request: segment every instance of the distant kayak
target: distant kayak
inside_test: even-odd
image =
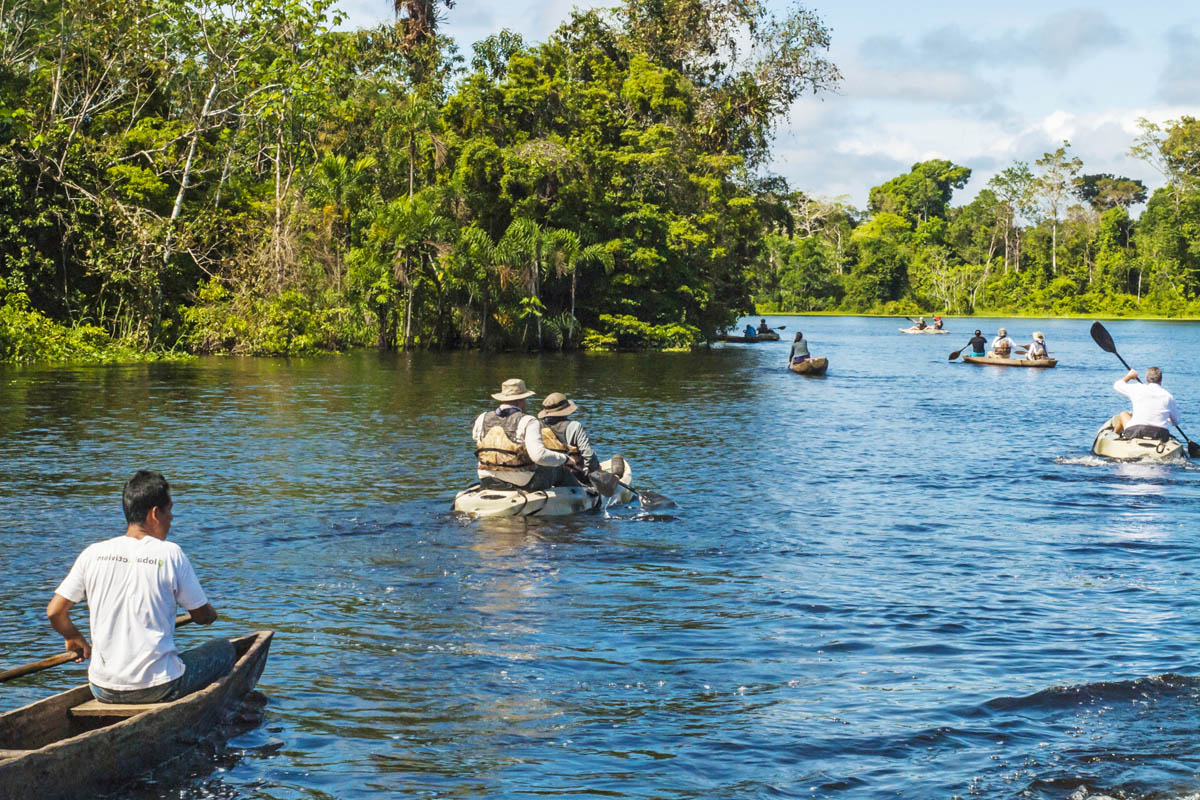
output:
[[[1122,461],[1173,461],[1186,459],[1186,452],[1183,443],[1173,438],[1163,441],[1155,439],[1141,438],[1123,439],[1115,433],[1110,420],[1097,432],[1091,452],[1097,456]]]
[[[757,334],[753,337],[734,335],[718,334],[713,337],[712,341],[732,343],[754,343],[768,341],[780,341],[780,335],[773,331],[768,333],[763,333]]]
[[[789,368],[797,374],[814,376],[825,375],[828,365],[828,360],[824,357],[817,357],[815,358],[810,358],[798,363],[792,363]]]
[[[922,329],[914,327],[910,327],[908,328],[899,328],[900,332],[908,334],[946,334],[950,332],[943,329],[936,329],[929,327]]]
[[[1010,367],[1045,368],[1052,368],[1056,366],[1058,360],[1050,358],[1043,359],[1005,358],[990,356],[964,356],[962,360],[966,363]]]

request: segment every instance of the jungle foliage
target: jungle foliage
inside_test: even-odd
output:
[[[1149,195],[1143,182],[1109,174],[1085,174],[1082,160],[1071,156],[1068,141],[1030,165],[1019,161],[996,174],[969,204],[951,206],[952,194],[970,178],[971,170],[944,160],[929,160],[871,190],[867,211],[797,192],[788,195],[789,217],[769,233],[755,268],[755,297],[760,311],[846,311],[912,315],[934,311],[958,314],[1200,316],[1200,119],[1185,117],[1160,124],[1144,120],[1129,152],[1160,170],[1166,184]],[[1147,203],[1139,218],[1131,218],[1130,207]]]
[[[825,56],[830,36],[818,17],[799,6],[777,16],[756,0],[633,0],[607,11],[576,11],[545,43],[531,44],[506,29],[478,43],[466,57],[436,29],[451,2],[396,0],[394,23],[346,32],[328,0],[8,0],[0,12],[0,359],[120,358],[165,351],[289,354],[359,346],[444,348],[689,347],[752,307],[752,266],[762,258],[763,232],[788,216],[780,181],[763,177],[774,126],[799,97],[834,86],[840,76]]]

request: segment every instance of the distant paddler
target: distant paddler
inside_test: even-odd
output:
[[[757,329],[757,333],[761,333],[763,334],[771,332],[771,329],[764,317],[763,317],[760,321],[760,324]]]
[[[985,357],[988,343],[986,338],[982,335],[981,330],[976,329],[973,336],[968,342],[967,347],[971,349],[971,355],[975,357]]]
[[[179,654],[174,641],[177,605],[188,610],[194,623],[206,625],[215,621],[218,615],[202,590],[188,558],[177,544],[167,541],[173,518],[173,502],[168,484],[161,474],[144,470],[136,473],[124,486],[123,504],[127,525],[126,534],[90,545],[83,551],[53,595],[46,612],[53,628],[64,637],[67,650],[79,653],[78,661],[91,657],[88,676],[93,697],[104,703],[132,704],[165,702],[178,699],[198,690],[231,671],[236,659],[235,647],[228,639],[217,639]],[[86,598],[89,604],[91,645],[70,620],[69,608]]]
[[[807,342],[804,338],[802,332],[797,331],[791,346],[788,362],[789,368],[792,364],[801,363],[807,360],[811,357]]]
[[[547,448],[545,434],[549,432],[537,418],[525,412],[525,400],[534,395],[520,378],[504,380],[500,392],[490,395],[501,403],[495,410],[480,414],[474,421],[472,435],[476,445],[477,473],[482,487],[495,489],[541,491],[562,483],[567,455],[565,451],[557,452]]]
[[[1026,355],[1026,360],[1037,360],[1046,359],[1049,357],[1044,335],[1041,331],[1032,333],[1032,342],[1026,346],[1027,350]]]
[[[1001,327],[998,331],[997,335],[993,340],[991,346],[991,351],[989,355],[1000,358],[1009,358],[1015,343],[1007,334],[1006,328]]]
[[[934,330],[943,330],[943,323],[941,315],[935,315],[934,320],[934,324],[933,326]]]
[[[1167,441],[1171,438],[1167,425],[1179,425],[1179,414],[1175,399],[1162,385],[1162,370],[1158,367],[1150,367],[1146,372],[1146,384],[1129,382],[1138,380],[1139,374],[1135,369],[1131,369],[1120,379],[1113,384],[1114,390],[1130,399],[1133,411],[1123,411],[1112,418],[1113,432],[1125,439],[1143,438]]]

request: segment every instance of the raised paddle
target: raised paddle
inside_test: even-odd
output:
[[[78,651],[72,650],[28,664],[5,671],[0,673],[0,683],[69,662],[81,658],[82,654]],[[179,615],[176,619],[174,626],[178,627],[192,622],[191,615]]]
[[[1132,369],[1129,365],[1117,351],[1111,335],[1100,322],[1096,320],[1091,327],[1090,332],[1093,339],[1102,349],[1117,356],[1121,363],[1128,369]],[[1177,423],[1175,428],[1188,444],[1188,457],[1195,459],[1200,458],[1200,445],[1190,439]],[[1141,383],[1140,376],[1137,381]]]

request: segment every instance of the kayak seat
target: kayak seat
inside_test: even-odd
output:
[[[118,717],[122,718],[134,716],[141,713],[169,705],[171,703],[125,704],[103,703],[94,699],[70,708],[70,716],[75,717],[107,717],[111,718]]]

